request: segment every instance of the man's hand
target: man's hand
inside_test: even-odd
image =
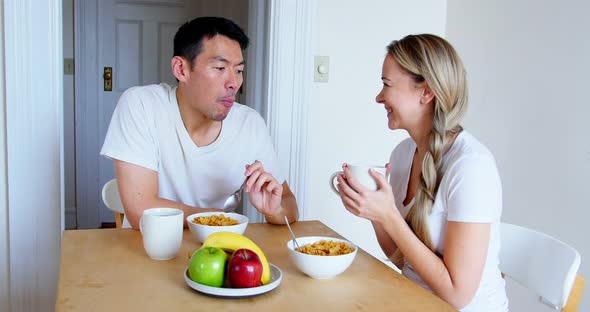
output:
[[[283,186],[269,173],[265,171],[263,165],[259,161],[255,161],[252,165],[246,165],[246,170],[245,174],[247,178],[246,184],[244,190],[248,193],[251,204],[264,215],[272,215],[276,214],[280,207],[283,191]]]

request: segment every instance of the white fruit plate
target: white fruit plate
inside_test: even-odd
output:
[[[274,289],[281,283],[283,275],[281,270],[276,266],[270,263],[269,263],[271,274],[270,282],[267,284],[262,286],[249,288],[227,288],[213,287],[197,283],[191,280],[189,276],[188,268],[185,270],[184,279],[188,286],[202,293],[214,296],[234,298],[257,296],[268,292]]]

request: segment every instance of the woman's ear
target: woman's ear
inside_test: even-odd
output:
[[[420,102],[421,104],[425,104],[429,103],[434,100],[435,95],[430,88],[426,85],[425,85],[422,90],[422,93],[420,98]]]
[[[183,82],[187,81],[190,75],[190,66],[188,62],[185,58],[178,56],[174,56],[171,60],[171,65],[172,73],[179,82]]]

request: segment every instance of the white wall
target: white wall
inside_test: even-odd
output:
[[[495,154],[503,181],[504,199],[503,221],[533,228],[551,235],[575,247],[582,255],[581,273],[590,278],[590,245],[586,242],[590,234],[590,205],[587,197],[590,185],[590,145],[588,121],[590,107],[587,93],[590,68],[590,20],[587,16],[590,6],[588,1],[511,0],[488,1],[448,0],[447,37],[455,46],[462,57],[468,71],[470,87],[470,106],[465,122],[466,128],[483,141]],[[587,286],[579,311],[590,311],[589,291]],[[532,311],[538,308],[524,305],[513,311]],[[511,299],[515,305],[519,299],[512,295]]]
[[[329,82],[325,83],[314,83],[311,96],[312,100],[309,124],[309,175],[308,193],[310,206],[306,208],[306,219],[318,219],[346,237],[350,238],[362,248],[379,258],[384,258],[369,222],[351,215],[343,206],[340,200],[329,188],[328,179],[333,172],[341,169],[342,162],[359,162],[381,164],[388,162],[391,151],[408,134],[399,132],[394,133],[387,128],[387,117],[382,105],[375,104],[375,97],[381,87],[381,66],[386,53],[385,47],[393,40],[400,38],[407,34],[427,32],[442,35],[445,29],[446,1],[433,0],[427,1],[374,1],[360,5],[358,1],[348,0],[324,0],[316,2],[316,15],[313,21],[314,27],[313,51],[315,55],[330,56]],[[314,79],[310,71],[310,79]]]

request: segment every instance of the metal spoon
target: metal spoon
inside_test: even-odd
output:
[[[289,223],[287,216],[284,216],[286,224],[292,236],[294,243],[298,250],[299,248],[300,250],[300,246],[297,241],[293,231],[292,230]]]
[[[246,182],[246,178],[239,189],[232,194],[230,196],[225,202],[223,208],[225,213],[226,212],[234,212],[237,208],[241,202],[244,187],[245,187]]]

